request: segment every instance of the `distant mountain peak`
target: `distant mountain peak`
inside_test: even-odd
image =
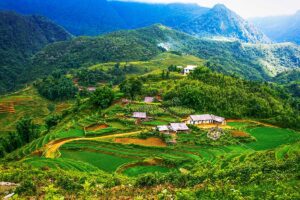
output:
[[[202,37],[210,37],[221,36],[230,38],[234,38],[244,42],[255,43],[266,43],[270,42],[268,38],[261,32],[257,28],[250,24],[245,20],[233,11],[232,11],[222,4],[217,4],[211,9],[206,13],[194,19],[188,23],[182,24],[178,29],[188,33],[194,35]]]
[[[211,9],[214,10],[228,10],[228,8],[223,4],[217,4]]]

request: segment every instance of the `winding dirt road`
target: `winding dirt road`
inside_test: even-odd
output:
[[[135,132],[123,133],[111,135],[102,136],[91,138],[70,138],[59,140],[53,141],[49,143],[45,146],[44,157],[49,158],[53,158],[57,157],[58,154],[57,154],[60,147],[65,144],[73,141],[88,140],[98,140],[114,138],[119,137],[124,137],[135,135],[140,133],[143,131],[137,131]]]

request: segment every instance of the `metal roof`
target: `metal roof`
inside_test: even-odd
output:
[[[158,131],[169,131],[169,127],[166,125],[160,125],[162,126],[157,126]]]
[[[189,129],[185,123],[170,123],[170,128],[174,131],[188,131]]]
[[[154,101],[154,97],[145,97],[144,102],[147,103],[152,103]]]
[[[219,122],[223,122],[225,119],[225,118],[209,114],[204,114],[202,115],[191,115],[190,118],[194,121],[209,121],[211,120]]]
[[[147,116],[145,112],[134,112],[133,114],[133,118],[138,118],[143,119],[147,118]]]

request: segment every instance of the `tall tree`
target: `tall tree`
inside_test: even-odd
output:
[[[90,99],[93,105],[100,106],[100,108],[104,109],[108,107],[112,104],[114,97],[114,93],[111,88],[110,88],[106,86],[102,86],[104,87],[97,88],[95,92],[92,95]]]
[[[25,143],[27,143],[33,140],[33,139],[37,138],[38,134],[37,126],[33,123],[32,118],[25,117],[23,118],[17,122],[17,127],[16,125],[17,132],[22,138]]]
[[[132,98],[130,99],[134,99],[137,95],[141,94],[142,90],[143,84],[141,80],[137,78],[131,78],[127,80],[126,80],[122,83],[121,83],[119,87],[120,87],[121,92],[123,92],[126,96]]]

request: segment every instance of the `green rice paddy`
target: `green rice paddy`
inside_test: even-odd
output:
[[[60,149],[61,157],[53,160],[36,157],[29,158],[25,162],[34,166],[40,167],[47,166],[51,168],[72,169],[82,171],[86,171],[101,170],[112,173],[126,165],[137,162],[142,162],[146,159],[157,158],[164,160],[172,160],[177,161],[182,160],[194,162],[202,161],[213,162],[220,160],[229,161],[233,159],[243,160],[254,151],[258,151],[272,149],[280,147],[276,152],[276,159],[283,159],[292,150],[289,145],[294,143],[300,140],[300,135],[298,132],[286,129],[256,125],[252,123],[236,122],[228,124],[235,128],[246,132],[255,137],[257,141],[255,142],[224,146],[209,146],[186,144],[178,144],[174,146],[162,147],[147,147],[135,145],[124,145],[111,142],[82,140],[83,141],[74,141],[63,145]],[[79,129],[71,129],[73,130],[59,132],[47,135],[26,146],[18,151],[17,157],[21,158],[42,147],[54,139],[69,137],[83,137],[83,131]],[[178,165],[175,169],[157,165],[159,166],[135,166],[126,169],[123,173],[128,176],[135,176],[146,173],[160,172],[165,173],[169,171],[177,169],[182,166]],[[181,137],[189,139],[198,139],[193,134],[187,134]],[[112,122],[111,126],[122,126],[124,124]]]
[[[126,163],[128,163],[134,161],[134,159],[130,158],[123,158],[119,156],[112,155],[96,152],[82,151],[78,151],[62,150],[61,153],[62,158],[67,158],[82,162],[87,163],[96,167],[104,171],[110,172],[114,172],[118,167]]]

